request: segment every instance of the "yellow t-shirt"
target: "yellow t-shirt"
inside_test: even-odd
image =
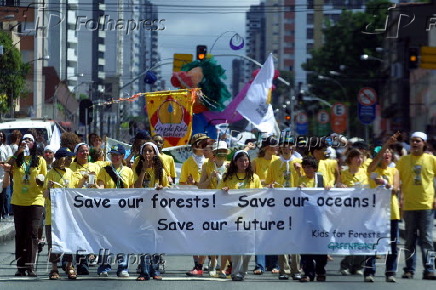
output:
[[[155,170],[152,168],[146,168],[143,184],[145,188],[154,188],[156,184],[156,183],[160,183],[156,180],[155,174]],[[162,168],[162,173],[163,171],[162,178],[162,186],[165,187],[169,186],[168,177],[166,174],[165,170]],[[138,178],[136,171],[133,171],[134,177],[134,178],[135,183]]]
[[[257,174],[253,174],[253,180],[248,180],[244,179],[245,177],[245,173],[237,173],[237,175],[233,174],[232,177],[224,181],[224,179],[221,181],[217,188],[220,188],[227,187],[230,189],[237,189],[256,188],[262,188],[262,185],[259,177]]]
[[[97,164],[100,168],[102,168],[111,164],[111,162],[109,161],[96,161],[93,163]]]
[[[365,169],[366,170],[371,162],[373,161],[373,159],[368,157],[368,158],[365,159],[365,160],[360,167]]]
[[[36,176],[40,174],[47,175],[47,170],[46,161],[42,157],[38,157],[39,162],[37,167],[30,168],[31,156],[25,156],[24,161],[21,167],[17,167],[16,162],[13,168],[13,182],[14,180],[13,193],[11,203],[12,204],[20,206],[28,206],[37,205],[44,206],[43,187],[36,184]],[[30,171],[27,179],[25,177],[26,167]]]
[[[288,162],[288,168],[285,161],[280,158],[273,161],[270,166],[268,170],[266,179],[265,183],[269,185],[274,183],[274,187],[285,187],[288,179],[290,184],[286,187],[295,187],[298,185],[299,175],[295,169],[294,163],[300,163],[303,161],[299,158],[295,158]]]
[[[404,199],[403,210],[427,210],[433,208],[434,192],[433,181],[436,171],[436,160],[434,156],[424,153],[423,155],[419,156],[410,155],[402,156],[398,162],[396,168],[398,169],[400,176],[402,192]],[[416,166],[422,166],[419,168]]]
[[[207,178],[209,178],[214,171],[217,171],[223,178],[223,176],[227,169],[227,166],[228,162],[224,162],[222,166],[219,168],[217,168],[215,162],[211,160],[210,160],[203,165],[203,170],[205,170]],[[216,177],[210,179],[210,183],[208,187],[208,189],[216,189],[218,185],[219,181]]]
[[[253,160],[254,164],[255,164],[254,171],[259,177],[262,181],[266,180],[267,176],[268,169],[270,168],[271,163],[279,159],[281,157],[274,155],[273,155],[271,160],[268,160],[263,157],[258,157]]]
[[[201,172],[202,168],[199,168],[197,164],[192,156],[190,156],[182,165],[180,178],[179,181],[180,183],[187,182],[189,175],[192,175],[193,180],[197,183],[200,179]],[[203,164],[207,163],[208,159],[206,157]]]
[[[350,173],[349,169],[341,171],[341,181],[343,185],[344,183],[347,187],[362,186],[369,185],[369,180],[367,172],[364,168],[360,167],[357,173]]]
[[[70,188],[74,188],[78,185],[76,184],[77,179],[73,178],[73,173],[71,169],[67,168],[64,171],[58,168],[52,168],[47,174],[45,178],[43,189],[46,190],[48,187],[48,182],[53,181],[58,183],[65,187]],[[45,197],[45,212],[46,210],[45,223],[47,225],[51,225],[51,201],[49,197]],[[61,186],[54,184],[52,188],[62,188]]]
[[[158,156],[160,156],[163,162],[164,168],[168,176],[172,177],[176,177],[176,171],[175,162],[173,157],[165,154],[161,154]]]
[[[297,184],[300,185],[304,184],[306,186],[304,187],[314,188],[316,184],[316,180],[315,178],[317,178],[315,174],[314,178],[309,178],[307,176],[303,176],[299,177],[299,182],[298,180]]]
[[[389,185],[393,185],[394,176],[398,171],[396,168],[388,167],[385,169],[377,167],[375,171],[374,172],[378,174],[378,176],[382,177],[387,180],[387,181]],[[400,219],[400,215],[399,204],[398,196],[396,194],[392,194],[391,201],[391,218],[392,220],[396,220]],[[377,186],[374,180],[369,178],[370,188],[376,188]]]
[[[133,187],[134,183],[134,175],[132,169],[126,166],[122,166],[122,167],[118,169],[118,170],[114,168],[114,171],[117,171],[119,176],[120,176],[123,183],[123,188],[128,188]],[[119,186],[117,187],[117,186],[111,177],[107,172],[107,171],[103,166],[100,171],[98,176],[97,177],[97,181],[101,180],[104,184],[104,188],[122,188]]]
[[[331,187],[335,186],[336,180],[336,176],[335,176],[338,165],[336,160],[332,159],[326,159],[324,160],[320,160],[318,164],[318,168],[317,172],[323,175],[324,183],[325,186],[331,186]]]
[[[76,162],[72,162],[69,167],[73,172],[73,178],[77,180],[73,181],[79,183],[79,180],[83,178],[82,172],[88,173],[93,172],[95,172],[95,176],[97,177],[100,171],[100,166],[94,163],[90,162],[87,163],[82,166]]]

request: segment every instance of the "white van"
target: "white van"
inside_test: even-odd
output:
[[[26,134],[29,129],[35,129],[43,134],[45,140],[50,141],[54,129],[55,123],[53,120],[44,119],[26,118],[19,118],[21,119],[16,119],[0,120],[0,131],[4,132],[9,143],[10,142],[9,137],[13,130],[20,130],[22,134]]]

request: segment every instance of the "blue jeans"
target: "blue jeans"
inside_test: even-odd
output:
[[[278,266],[278,256],[276,255],[266,255],[268,256],[262,255],[256,255],[255,258],[255,267],[256,271],[258,269],[264,272],[268,270],[276,269],[280,268]]]
[[[390,228],[391,242],[390,240],[391,250],[388,254],[386,260],[386,267],[385,276],[394,276],[397,271],[398,261],[398,248],[397,246],[399,238],[399,220],[391,220],[391,230]],[[370,276],[368,275],[374,276],[376,272],[376,256],[370,256],[366,258],[365,265],[364,276]]]
[[[409,211],[404,211],[405,233],[405,261],[406,267],[404,267],[404,272],[409,272],[414,273],[416,269],[416,248],[417,234],[419,230],[419,243],[421,247],[423,267],[424,267],[424,274],[434,272],[434,262],[428,257],[428,253],[433,251],[433,243],[432,239],[433,225],[433,219],[434,217],[433,210],[411,210]]]
[[[141,267],[141,272],[140,276],[147,277],[149,277],[160,276],[159,265],[161,257],[159,254],[144,254],[146,255],[141,255],[140,259]]]

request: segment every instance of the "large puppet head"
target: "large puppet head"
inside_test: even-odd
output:
[[[179,88],[201,88],[203,95],[194,104],[194,113],[198,113],[206,110],[215,111],[222,111],[225,107],[225,103],[232,98],[226,86],[222,81],[222,79],[226,79],[225,71],[221,66],[216,64],[216,62],[213,58],[209,58],[202,61],[195,61],[185,65],[182,67],[182,71],[173,73],[171,80],[172,85]]]

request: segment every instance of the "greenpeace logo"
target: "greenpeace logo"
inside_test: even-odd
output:
[[[359,242],[351,243],[339,243],[331,242],[328,244],[328,248],[334,250],[348,249],[349,250],[372,250],[376,249],[376,243],[357,243]]]

